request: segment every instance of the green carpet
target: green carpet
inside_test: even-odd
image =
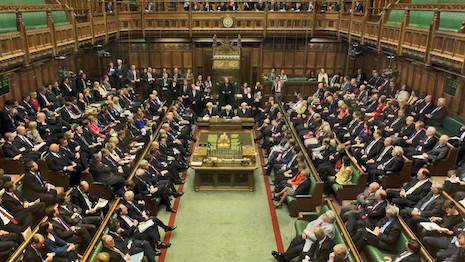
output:
[[[169,262],[184,261],[194,262],[199,261],[275,261],[270,252],[277,249],[265,187],[265,186],[260,167],[255,173],[255,192],[194,192],[194,173],[192,169],[188,170],[186,181],[184,188],[185,195],[181,198],[174,224],[178,227],[172,234],[170,241],[173,245],[168,249],[165,261]],[[287,206],[277,210],[277,215],[285,249],[295,235],[293,223],[294,219],[290,218]],[[161,209],[158,216],[163,222],[168,223],[171,214]]]

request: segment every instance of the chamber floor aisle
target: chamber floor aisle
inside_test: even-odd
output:
[[[275,261],[271,255],[271,250],[276,250],[276,243],[265,186],[264,180],[259,167],[254,173],[255,187],[255,192],[194,192],[194,173],[193,169],[188,169],[184,190],[185,194],[181,198],[174,224],[178,227],[172,234],[170,238],[172,245],[167,251],[164,261],[170,262],[225,261],[242,261],[246,262],[255,261]],[[286,206],[276,211],[285,247],[295,234],[292,220]],[[165,222],[169,222],[170,214],[161,210],[158,217]]]

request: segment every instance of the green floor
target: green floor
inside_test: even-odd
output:
[[[255,192],[195,192],[193,184],[194,176],[193,170],[189,169],[184,188],[185,195],[181,197],[175,222],[178,228],[172,233],[170,241],[173,245],[168,249],[165,261],[169,262],[184,261],[194,262],[199,261],[275,261],[271,255],[271,251],[276,249],[276,244],[266,192],[264,180],[260,169],[255,172]],[[289,216],[288,208],[285,206],[276,212],[285,249],[295,234],[293,224],[294,219]],[[169,222],[170,214],[162,209],[158,216],[163,222]]]

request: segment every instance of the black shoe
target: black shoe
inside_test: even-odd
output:
[[[265,167],[269,166],[267,165],[269,164],[263,164],[260,166]]]
[[[171,208],[167,208],[166,211],[173,213],[176,213],[177,211]]]
[[[272,251],[272,255],[276,260],[280,261],[284,261],[284,258],[282,253],[276,251]]]
[[[185,181],[177,181],[175,184],[177,185],[184,184],[185,184]]]
[[[177,198],[184,195],[184,192],[177,192],[172,195],[176,198]]]
[[[161,251],[155,250],[155,256],[159,256],[163,253]]]
[[[165,249],[170,247],[172,245],[169,243],[167,244],[163,242],[161,242],[158,244],[158,248],[161,249]]]
[[[282,206],[283,205],[275,205],[275,209],[280,209]]]
[[[195,143],[196,141],[197,143],[197,139],[194,138],[192,141]]]
[[[165,230],[165,232],[172,231],[176,229],[178,227],[176,226],[168,226]]]

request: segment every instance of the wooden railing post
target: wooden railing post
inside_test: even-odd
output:
[[[21,12],[17,12],[16,15],[17,30],[20,32],[22,41],[22,48],[25,54],[25,57],[24,62],[26,65],[31,63],[31,59],[29,49],[28,35],[27,34],[26,27],[25,27]]]
[[[353,23],[352,22],[353,20],[354,10],[353,7],[350,11],[349,26],[347,34],[347,37],[349,45],[352,44],[351,38],[352,32]]]
[[[313,8],[312,15],[313,19],[311,28],[312,28],[310,36],[313,37],[315,34],[316,27],[317,13],[316,7],[317,5],[317,1],[315,0],[313,0],[313,4],[314,10]]]
[[[194,22],[193,24],[192,13],[192,6],[191,6],[193,2],[190,2],[190,4],[188,12],[189,29],[189,37],[192,38],[192,29]]]
[[[367,29],[366,28],[366,22],[368,21],[370,13],[369,15],[368,7],[365,12],[364,17],[362,21],[361,32],[361,42],[363,45],[364,41],[364,36]]]
[[[340,32],[341,24],[342,14],[344,11],[344,2],[343,0],[339,0],[339,3],[340,9],[338,13],[337,30],[337,39],[339,40],[341,39]]]
[[[89,9],[87,13],[88,19],[89,23],[90,21],[91,33],[91,44],[94,44],[95,42],[95,29],[93,21],[93,16],[90,11]]]
[[[268,9],[267,2],[265,2],[264,19],[264,24],[263,37],[266,38],[268,26],[269,23],[268,18]]]
[[[108,17],[105,11],[103,9],[104,27],[105,33],[105,37],[104,42],[107,43],[108,43],[109,39],[109,35],[108,22]]]
[[[120,29],[121,27],[119,19],[119,9],[117,10],[115,9],[113,13],[115,17],[116,29],[117,27],[116,39],[119,39],[120,37]],[[113,6],[116,6],[116,0],[113,0]]]
[[[387,18],[387,12],[385,8],[384,7],[382,13],[381,11],[381,16],[379,21],[379,25],[377,39],[377,47],[378,51],[382,51],[381,41],[381,37],[383,30],[383,28]]]
[[[52,50],[52,55],[55,56],[58,54],[58,46],[56,37],[56,33],[55,26],[52,15],[52,12],[49,8],[46,13],[47,17],[47,25],[49,29],[50,27],[50,39],[53,47]]]
[[[434,36],[439,27],[440,11],[435,9],[432,23],[429,29],[425,52],[424,56],[424,60],[427,65],[430,65],[430,55],[433,45]]]
[[[76,52],[78,51],[79,45],[78,29],[77,26],[76,15],[72,8],[71,7],[69,11],[70,21],[71,21],[74,39],[74,46],[73,51]]]
[[[410,11],[407,7],[404,12],[404,17],[401,23],[400,29],[400,33],[399,35],[397,51],[398,55],[402,55],[403,48],[402,50],[402,48],[405,37],[405,30],[406,28],[409,24],[409,19]]]
[[[141,16],[141,25],[142,35],[145,40],[146,33],[145,28],[146,27],[145,24],[146,24],[145,17],[145,7],[143,7],[140,12]]]

